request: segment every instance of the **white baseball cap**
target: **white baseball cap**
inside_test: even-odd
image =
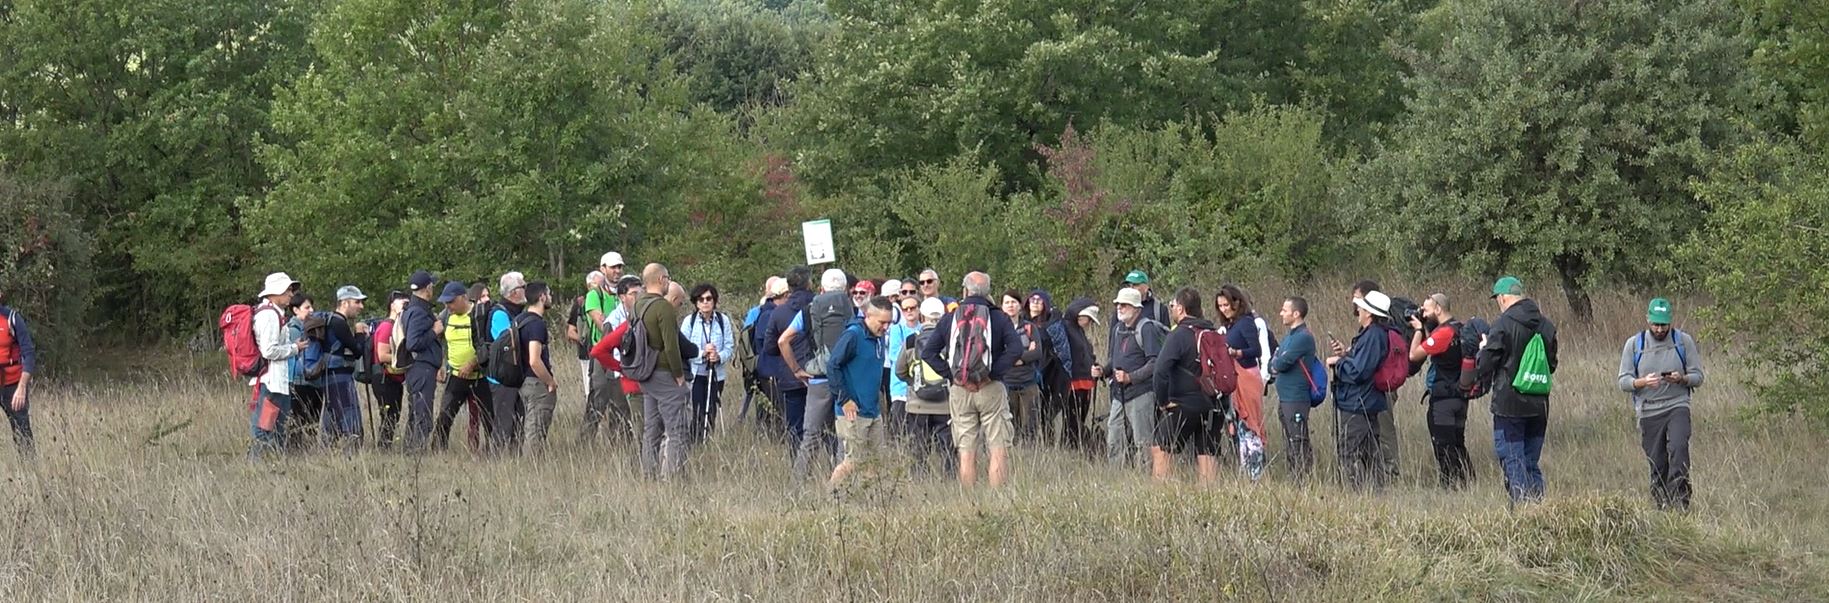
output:
[[[881,294],[886,296],[891,295],[898,295],[901,293],[902,281],[895,279],[891,279],[884,282],[881,290]]]
[[[921,314],[927,318],[936,319],[942,316],[945,312],[945,304],[938,297],[929,297],[921,302],[919,309]]]
[[[767,292],[770,297],[778,297],[787,294],[790,288],[786,279],[779,277],[771,277],[767,282]]]
[[[601,257],[599,266],[621,266],[625,265],[623,258],[618,252],[608,252]]]

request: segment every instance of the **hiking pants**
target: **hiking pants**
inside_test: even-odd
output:
[[[635,442],[641,431],[639,423],[635,418],[636,413],[623,389],[619,375],[603,367],[601,363],[593,361],[589,377],[591,391],[586,400],[586,407],[579,435],[580,445],[593,444],[601,423],[608,421],[608,436],[613,443]]]
[[[1039,386],[1031,384],[1025,387],[1009,389],[1009,405],[1012,411],[1016,428],[1016,435],[1019,442],[1028,443],[1034,441],[1040,431],[1041,421],[1041,395]]]
[[[1285,454],[1291,474],[1298,479],[1306,478],[1314,466],[1314,459],[1310,436],[1310,415],[1312,408],[1310,404],[1305,403],[1279,404],[1279,416],[1281,425],[1285,433]]]
[[[798,454],[800,443],[804,436],[803,424],[808,391],[804,386],[793,389],[777,389],[779,396],[779,406],[787,438],[787,454],[789,462],[793,463]]]
[[[393,445],[400,418],[404,393],[404,383],[384,376],[371,386],[379,409],[379,424],[377,428],[376,446],[385,449]]]
[[[1149,450],[1154,444],[1156,417],[1156,398],[1153,392],[1143,394],[1127,402],[1113,398],[1106,422],[1107,431],[1106,435],[1107,455],[1108,462],[1115,467],[1133,466],[1147,469],[1149,465]]]
[[[1476,476],[1465,443],[1465,432],[1468,404],[1465,399],[1439,399],[1431,397],[1428,407],[1428,428],[1437,465],[1440,487],[1447,489],[1458,489],[1468,484]]]
[[[496,454],[520,454],[522,425],[525,412],[520,394],[520,388],[491,383],[490,403],[492,407],[491,418],[494,424],[489,436]]]
[[[688,443],[694,445],[704,442],[716,428],[721,395],[725,382],[721,380],[715,380],[713,375],[696,375],[691,378],[690,403],[691,411]]]
[[[415,363],[407,372],[405,382],[409,416],[404,447],[408,452],[419,452],[426,447],[433,425],[433,407],[437,392],[437,375],[438,371],[436,367]]]
[[[260,397],[251,411],[250,424],[253,441],[249,451],[249,457],[258,459],[270,453],[281,451],[284,443],[283,438],[285,421],[291,406],[291,398],[289,394],[267,391],[264,386],[260,390]]]
[[[1343,477],[1348,486],[1355,489],[1382,488],[1387,476],[1381,464],[1380,444],[1377,428],[1378,415],[1388,413],[1376,412],[1370,413],[1336,412],[1336,418],[1340,421],[1339,428],[1340,435],[1339,454]]]
[[[1509,496],[1514,503],[1541,500],[1545,491],[1545,482],[1540,466],[1540,459],[1547,428],[1547,417],[1506,417],[1494,415],[1493,420],[1495,451],[1503,470]]]
[[[292,407],[288,414],[287,428],[285,432],[285,444],[289,450],[302,450],[321,436],[320,426],[325,402],[325,391],[315,386],[294,383],[292,387]]]
[[[806,400],[802,417],[802,435],[793,465],[794,479],[805,479],[813,469],[813,459],[817,454],[821,459],[821,468],[833,466],[837,463],[837,440],[834,428],[834,402],[832,394],[826,382],[808,384],[806,391]]]
[[[676,477],[683,473],[686,458],[690,408],[688,398],[691,388],[675,381],[675,377],[664,369],[657,368],[648,380],[640,383],[642,389],[644,430],[640,455],[641,470],[644,476],[665,480]]]
[[[1378,463],[1387,482],[1394,482],[1399,475],[1399,462],[1398,441],[1394,411],[1395,404],[1386,410],[1378,413],[1376,420],[1376,430],[1378,445]]]
[[[1639,419],[1643,448],[1649,461],[1651,472],[1651,491],[1654,501],[1660,509],[1674,508],[1687,509],[1691,499],[1689,440],[1691,433],[1691,413],[1689,407],[1677,407],[1659,415]]]
[[[468,445],[473,452],[480,450],[479,430],[485,432],[494,428],[489,416],[493,409],[491,398],[492,393],[487,381],[481,378],[471,379],[449,376],[447,381],[435,424],[434,444],[437,449],[447,449],[449,437],[458,411],[466,408],[469,416],[468,429]]]
[[[18,448],[21,458],[28,459],[33,457],[35,450],[29,416],[29,399],[27,406],[16,411],[12,410],[11,403],[17,389],[17,384],[12,384],[0,389],[0,408],[4,408],[4,413],[12,431],[14,440]]]
[[[519,389],[519,396],[525,412],[525,449],[527,454],[538,454],[544,452],[557,401],[557,390],[549,391],[546,385],[537,379],[529,377]]]
[[[326,393],[320,429],[323,445],[329,446],[341,441],[359,442],[362,431],[362,418],[358,390],[351,374],[347,373],[332,374]]]

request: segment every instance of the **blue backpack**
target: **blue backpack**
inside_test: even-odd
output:
[[[1683,331],[1672,329],[1671,336],[1685,375],[1688,368],[1686,352],[1682,342]],[[1641,331],[1636,340],[1636,347],[1633,360],[1634,370],[1637,373],[1645,348],[1645,344],[1648,331]]]
[[[1311,408],[1320,406],[1326,399],[1328,391],[1328,374],[1325,364],[1317,357],[1310,356],[1301,360],[1309,386],[1309,400]]]

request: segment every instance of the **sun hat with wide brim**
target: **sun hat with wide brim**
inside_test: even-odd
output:
[[[1355,305],[1381,318],[1390,318],[1390,312],[1391,300],[1388,295],[1378,291],[1365,292],[1364,297],[1353,300]]]
[[[292,290],[299,286],[299,282],[289,276],[285,273],[281,272],[271,274],[266,277],[264,285],[259,297],[265,297],[282,294]]]

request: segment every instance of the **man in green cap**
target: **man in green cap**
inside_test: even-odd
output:
[[[1167,308],[1158,302],[1157,298],[1152,295],[1149,276],[1141,269],[1129,271],[1124,280],[1124,287],[1137,290],[1142,297],[1141,307],[1141,318],[1152,320],[1164,325],[1171,325]],[[1116,324],[1114,320],[1113,329],[1115,330]]]
[[[1641,443],[1650,465],[1652,498],[1660,509],[1687,509],[1691,498],[1691,486],[1689,478],[1689,442],[1691,431],[1690,403],[1692,391],[1704,383],[1701,354],[1695,341],[1689,334],[1673,328],[1673,309],[1669,299],[1657,298],[1650,301],[1647,312],[1648,328],[1629,338],[1623,346],[1618,377],[1620,389],[1630,394],[1641,433]]]
[[[1557,368],[1558,346],[1556,325],[1543,315],[1535,301],[1526,297],[1523,283],[1517,277],[1505,276],[1493,284],[1492,295],[1502,310],[1480,351],[1475,372],[1462,374],[1463,385],[1490,381],[1493,385],[1491,401],[1495,452],[1500,461],[1512,504],[1540,501],[1547,487],[1539,464],[1548,423],[1551,378]]]

